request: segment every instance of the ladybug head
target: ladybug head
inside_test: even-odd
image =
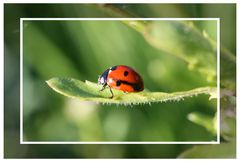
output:
[[[109,69],[107,69],[102,75],[98,77],[98,84],[102,84],[103,85],[107,84],[107,79],[109,71]]]
[[[104,78],[103,77],[99,75],[98,78],[98,84],[102,84],[103,86],[104,82]]]

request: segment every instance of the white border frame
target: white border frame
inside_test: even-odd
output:
[[[20,144],[220,144],[220,18],[20,18]],[[145,141],[140,142],[132,141],[104,141],[106,142],[98,141],[87,142],[75,141],[23,141],[23,21],[46,21],[68,21],[77,20],[92,21],[96,20],[100,21],[123,20],[159,20],[157,21],[166,20],[178,20],[176,21],[185,20],[216,20],[217,22],[217,141],[192,141],[194,142],[188,141],[166,141],[162,142],[158,141],[144,142]]]

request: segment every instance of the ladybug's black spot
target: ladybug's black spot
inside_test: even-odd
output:
[[[117,69],[117,66],[114,66],[109,69],[113,71]]]
[[[124,71],[124,76],[128,76],[128,71]]]
[[[133,87],[135,91],[140,91],[141,90],[141,86],[138,84],[133,84]]]
[[[119,84],[123,84],[131,86],[134,90],[135,91],[137,91],[138,92],[143,90],[143,87],[142,83],[132,83],[125,81],[121,80],[117,80],[121,83]],[[118,84],[117,82],[116,84]]]
[[[116,86],[120,86],[121,85],[121,81],[119,80],[116,81]]]

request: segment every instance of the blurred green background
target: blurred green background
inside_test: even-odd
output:
[[[133,67],[139,71],[144,79],[145,87],[152,91],[174,92],[180,90],[186,90],[206,85],[205,78],[199,78],[198,72],[189,72],[183,61],[177,59],[153,48],[137,33],[123,24],[119,21],[24,21],[23,41],[24,79],[23,91],[24,129],[24,136],[26,141],[134,141],[210,141],[216,139],[203,128],[187,120],[187,114],[191,112],[201,112],[212,117],[217,108],[214,101],[208,101],[208,96],[203,96],[179,102],[152,104],[154,105],[130,106],[102,105],[87,102],[83,102],[73,99],[66,98],[55,93],[46,85],[45,81],[51,78],[60,76],[77,78],[83,80],[97,81],[97,76],[109,67],[123,64]],[[202,25],[207,23],[201,20]]]
[[[198,71],[190,70],[185,62],[177,57],[169,54],[152,46],[140,33],[119,21],[34,21],[28,20],[23,23],[24,38],[23,43],[23,123],[24,141],[216,141],[216,132],[209,130],[206,125],[197,124],[189,120],[190,113],[198,114],[208,121],[207,125],[212,128],[216,110],[216,100],[209,100],[207,95],[202,95],[177,102],[156,103],[149,105],[127,106],[104,105],[67,98],[56,93],[48,87],[45,81],[53,77],[69,77],[97,82],[97,78],[106,68],[116,65],[124,64],[132,67],[140,73],[144,80],[146,89],[152,91],[173,92],[193,89],[199,87],[216,85],[215,79],[209,80]],[[11,119],[18,119],[19,110],[11,98],[18,103],[19,80],[13,79],[19,76],[19,53],[19,44],[15,41],[19,36],[19,19],[14,19],[17,15],[23,17],[113,17],[112,11],[98,5],[14,5],[6,4],[5,9],[5,54],[5,89],[6,103],[11,102],[5,110],[5,116],[11,116]],[[175,157],[191,146],[185,145],[50,145],[18,145],[10,139],[18,137],[18,121],[5,118],[5,127],[9,128],[6,133],[5,140],[5,157],[12,157]],[[136,14],[141,17],[203,17],[214,12],[213,8],[208,5],[117,5],[114,7],[126,10],[127,12]],[[211,39],[216,41],[216,22],[210,21],[192,21],[200,32],[204,30],[208,32]],[[223,44],[231,51],[235,52],[234,37],[235,32],[229,29],[227,33],[221,35]],[[234,4],[225,9],[225,15],[233,16]],[[235,18],[227,19],[229,27],[234,28]],[[220,14],[221,5],[214,8]],[[9,148],[22,148],[14,152]],[[222,30],[228,29],[225,25]],[[173,38],[179,40],[182,38]]]

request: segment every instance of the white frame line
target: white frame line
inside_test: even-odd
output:
[[[20,143],[22,143],[23,139],[23,20],[20,19]]]
[[[154,20],[152,21],[156,20],[160,20],[158,21],[165,20],[174,20],[178,21],[187,20],[217,20],[218,22],[219,18],[20,18],[21,21],[25,20],[38,21],[49,21],[47,20],[54,21],[69,21],[80,20],[89,21],[98,20],[100,21],[105,20],[110,21],[115,20],[119,21],[120,20]]]
[[[152,141],[148,142],[142,141],[144,142],[128,141],[111,141],[101,142],[96,141],[92,142],[88,142],[70,141],[21,141],[21,144],[221,144],[216,141],[208,141],[210,142],[204,141],[193,141],[195,142],[187,141],[161,141],[163,142],[157,141]]]
[[[20,18],[20,144],[220,144],[220,18]],[[217,22],[217,141],[161,141],[163,142],[157,141],[147,141],[149,142],[143,141],[139,142],[133,141],[94,141],[90,142],[90,141],[86,142],[74,141],[24,141],[23,138],[23,21],[75,21],[73,20],[78,20],[91,21],[95,20],[102,21],[102,20],[106,21],[118,20],[116,21],[123,20],[159,20],[157,21],[166,20],[175,20],[179,21],[184,20],[216,20]]]
[[[217,23],[217,140],[219,143],[220,145],[220,18],[218,18]]]

